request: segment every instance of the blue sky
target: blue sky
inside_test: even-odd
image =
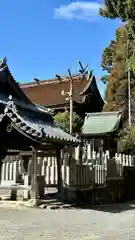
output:
[[[99,78],[102,73],[100,66],[101,58],[103,50],[115,36],[115,30],[121,23],[117,20],[107,20],[98,16],[98,10],[103,1],[86,1],[64,0],[8,0],[4,1],[1,1],[0,8],[1,23],[0,54],[1,58],[5,56],[7,57],[10,70],[18,82],[29,82],[35,77],[42,79],[46,79],[53,78],[54,72],[65,76],[67,73],[67,69],[70,68],[74,72],[78,68],[77,60],[79,59],[84,63],[88,63],[91,68],[94,69],[94,74]],[[104,85],[100,83],[99,86],[102,94],[104,90]]]

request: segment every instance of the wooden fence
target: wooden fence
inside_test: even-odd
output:
[[[106,178],[119,178],[123,177],[123,166],[134,166],[134,157],[129,155],[119,154],[116,153],[114,158],[110,159],[108,150],[107,152],[101,154],[94,152],[92,153],[91,158],[84,162],[73,158],[69,163],[68,155],[63,153],[62,158],[62,165],[61,169],[62,175],[63,186],[67,186],[73,188],[91,188],[93,185],[100,186],[106,183]],[[28,178],[25,178],[26,174],[23,168],[22,161],[21,159],[16,158],[16,156],[12,156],[12,161],[3,162],[2,166],[1,181],[1,185],[12,185],[17,183],[18,173],[20,174],[24,185],[28,183]],[[45,180],[45,187],[53,187],[57,186],[58,181],[57,170],[57,166],[56,157],[46,157],[42,158],[42,157],[38,158],[38,162],[37,169],[38,174],[44,176]],[[28,173],[27,172],[29,179],[31,175],[31,162],[29,162]]]

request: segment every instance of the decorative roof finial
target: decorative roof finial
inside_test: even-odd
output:
[[[5,57],[1,60],[0,65],[0,67],[4,67],[7,63],[7,58]]]
[[[9,95],[8,99],[11,101],[12,99],[12,95]]]
[[[93,70],[91,69],[89,69],[87,75],[87,81],[89,81],[94,75],[93,74]]]
[[[39,85],[40,85],[40,80],[36,78],[32,79]]]

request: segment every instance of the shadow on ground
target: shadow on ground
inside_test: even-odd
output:
[[[57,194],[55,193],[53,194],[46,194],[46,197],[44,198],[48,199],[55,198],[56,200],[56,202],[60,202],[60,201],[64,204],[71,204],[71,207],[78,209],[89,209],[99,211],[111,213],[118,214],[116,213],[121,213],[127,211],[135,209],[135,201],[120,203],[116,203],[101,205],[95,205],[87,204],[81,203],[83,204],[77,203],[75,203],[73,204],[66,201],[61,201]]]
[[[89,205],[81,205],[76,206],[76,208],[81,209],[91,209],[93,210],[105,212],[117,214],[117,213],[121,213],[127,211],[135,209],[135,202],[133,203],[115,203],[104,205],[94,205],[96,206],[92,205],[91,206]]]

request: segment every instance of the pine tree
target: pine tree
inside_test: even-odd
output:
[[[119,110],[123,111],[124,115],[125,124],[127,123],[128,115],[128,92],[127,63],[128,55],[131,56],[132,52],[132,38],[128,47],[127,44],[127,32],[128,30],[126,25],[116,30],[116,39],[111,41],[109,47],[105,48],[103,53],[101,66],[107,73],[107,75],[101,79],[107,83],[107,87],[105,97],[106,105],[105,103],[104,110],[106,111]],[[135,107],[134,99],[135,89],[135,81],[134,75],[132,70],[131,73],[131,104],[132,116],[132,120],[134,123]]]

